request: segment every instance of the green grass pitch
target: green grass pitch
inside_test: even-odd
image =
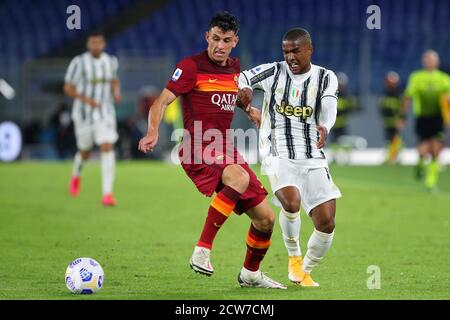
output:
[[[215,274],[209,278],[194,273],[188,266],[188,261],[201,230],[210,200],[197,192],[180,167],[156,162],[121,162],[117,166],[116,192],[118,207],[104,209],[100,204],[100,167],[94,160],[84,167],[80,197],[73,199],[68,195],[67,188],[71,167],[71,163],[28,163],[0,164],[0,299],[301,299],[450,299],[450,269],[450,170],[444,171],[440,178],[438,193],[427,193],[421,184],[413,179],[413,169],[409,167],[388,166],[372,167],[331,167],[331,172],[344,197],[338,200],[335,240],[331,249],[321,264],[313,273],[315,280],[322,285],[318,288],[300,288],[287,281],[287,258],[277,221],[271,247],[261,268],[272,277],[288,285],[288,290],[243,289],[238,286],[236,278],[245,254],[245,240],[250,220],[245,216],[232,215],[216,237],[212,258]],[[76,257],[93,257],[101,263],[105,271],[104,288],[97,294],[89,296],[72,295],[65,287],[64,274],[67,265]],[[368,268],[373,264],[381,269],[381,289],[368,290],[367,286]],[[303,254],[312,228],[312,221],[302,212],[302,228],[301,239]],[[268,187],[267,179],[262,177],[263,184]]]

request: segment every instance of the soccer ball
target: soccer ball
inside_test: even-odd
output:
[[[104,279],[104,272],[102,268],[99,263],[95,260],[91,258],[78,258],[69,264],[66,270],[65,276],[65,280],[67,288],[73,293],[86,294],[91,294],[99,291],[102,287]]]

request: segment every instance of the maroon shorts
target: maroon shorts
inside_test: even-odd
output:
[[[196,186],[199,191],[210,198],[214,192],[219,192],[224,186],[221,180],[224,169],[232,163],[216,164],[206,165],[208,164],[181,164],[186,173]],[[234,212],[239,215],[256,206],[264,200],[267,194],[266,190],[255,174],[250,168],[247,163],[244,163],[239,165],[246,170],[250,177],[249,185],[246,191],[241,195],[240,200],[235,204]]]

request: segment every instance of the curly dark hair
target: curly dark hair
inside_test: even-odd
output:
[[[209,26],[209,30],[212,28],[216,27],[220,28],[223,32],[232,31],[236,34],[238,33],[239,27],[239,20],[233,15],[227,11],[223,11],[215,14],[210,21]]]

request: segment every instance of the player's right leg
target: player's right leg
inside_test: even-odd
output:
[[[296,164],[288,159],[272,159],[269,177],[271,188],[274,194],[274,204],[281,208],[279,215],[279,221],[282,232],[282,237],[288,253],[288,276],[289,280],[295,283],[299,283],[303,280],[304,274],[302,267],[302,254],[300,246],[300,230],[301,226],[300,211],[301,198],[300,193],[299,181],[301,181],[300,173],[301,171]]]
[[[210,261],[210,255],[213,242],[220,228],[232,213],[235,206],[241,195],[246,191],[249,184],[249,175],[240,165],[234,164],[226,167],[222,173],[222,183],[226,186],[215,195],[208,210],[208,214],[199,240],[190,259],[190,265],[193,270],[197,272],[208,276],[213,274],[213,268]]]
[[[90,155],[90,151],[94,145],[94,141],[92,129],[91,125],[81,122],[75,121],[74,124],[75,134],[78,151],[75,155],[72,170],[72,174],[69,185],[69,192],[74,198],[78,195],[80,190],[81,174],[84,162],[88,159]]]
[[[84,162],[87,161],[90,155],[90,151],[86,150],[79,150],[75,155],[73,164],[72,173],[72,174],[69,185],[69,193],[74,197],[78,196],[80,190],[80,186],[81,178],[80,178],[83,165]]]
[[[302,255],[300,245],[300,230],[301,226],[300,211],[300,192],[296,186],[286,186],[276,191],[275,194],[282,206],[279,216],[280,228],[281,226],[283,240],[289,256],[288,271],[288,276],[289,280],[295,283],[300,283],[303,279],[305,274],[302,268]]]
[[[416,166],[416,177],[418,180],[423,179],[426,166],[425,165],[425,161],[427,157],[430,153],[430,142],[429,140],[425,140],[420,142],[417,148],[419,158],[418,162]]]
[[[336,205],[336,199],[334,198],[315,206],[309,213],[314,223],[314,229],[308,241],[308,249],[305,255],[303,269],[306,275],[301,284],[302,286],[313,287],[320,286],[312,280],[311,275],[312,270],[318,265],[330,248],[334,237]]]
[[[417,148],[418,153],[419,157],[418,162],[415,169],[415,173],[416,179],[420,180],[424,177],[426,165],[425,164],[426,159],[431,152],[430,145],[430,139],[433,135],[430,135],[430,129],[432,130],[434,128],[430,127],[428,118],[422,117],[416,117],[415,130],[419,142]]]
[[[336,199],[342,196],[338,188],[334,183],[327,167],[313,168],[302,170],[303,173],[299,180],[299,188],[302,199],[302,206],[307,214],[311,217],[314,224],[314,229],[308,241],[307,250],[303,258],[303,270],[305,274],[303,279],[300,285],[304,287],[317,287],[319,284],[312,280],[311,274],[313,270],[322,260],[330,248],[334,237],[336,205]]]

